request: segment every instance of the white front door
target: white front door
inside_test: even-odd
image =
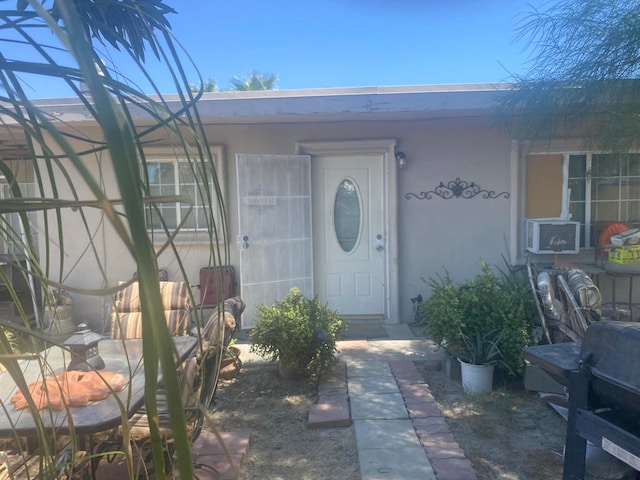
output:
[[[313,156],[312,163],[314,255],[314,285],[317,296],[332,309],[345,316],[359,316],[365,318],[382,318],[385,314],[385,260],[387,240],[384,229],[386,222],[383,182],[383,156],[379,154],[357,155],[335,155]]]

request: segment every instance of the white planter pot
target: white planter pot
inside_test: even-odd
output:
[[[463,390],[467,393],[487,393],[492,391],[493,387],[494,365],[473,365],[459,360],[461,367],[461,373]]]

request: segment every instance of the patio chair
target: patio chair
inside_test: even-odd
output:
[[[126,338],[142,338],[142,317],[139,286],[137,281],[117,292],[110,316],[111,337],[115,339]],[[166,321],[173,335],[186,335],[190,317],[190,305],[188,288],[186,282],[179,282],[159,281]]]
[[[214,394],[214,390],[217,384],[217,375],[218,367],[222,354],[222,345],[219,343],[202,345],[206,350],[198,348],[194,354],[181,365],[179,374],[181,386],[180,394],[186,417],[185,428],[192,442],[198,438],[202,430],[205,419],[205,409],[202,405],[207,405]],[[127,421],[131,443],[141,462],[137,467],[151,473],[154,467],[151,461],[151,442],[149,420],[146,410],[143,406]],[[169,415],[167,393],[160,387],[157,395],[158,411],[157,423],[162,440],[165,459],[164,471],[170,471],[174,454],[174,437]]]
[[[199,308],[210,308],[218,305],[219,302],[235,296],[236,286],[235,271],[233,266],[217,266],[215,267],[202,267],[199,272],[199,279],[200,301]]]
[[[231,340],[237,333],[241,326],[241,318],[246,306],[243,300],[238,296],[226,299],[219,311],[217,307],[202,328],[200,333],[209,345],[213,341],[216,345],[218,340],[213,340],[222,338],[222,355],[229,346]],[[212,402],[217,388],[219,364],[214,365],[212,359],[207,359],[205,367],[211,369],[215,367],[216,370],[215,375],[210,375],[206,376],[205,381],[211,383],[204,386],[204,390],[208,392],[206,396],[202,398],[202,405],[208,408]],[[197,326],[192,332],[193,336],[197,334]]]
[[[180,394],[186,415],[186,429],[192,442],[198,438],[203,428],[206,412],[213,400],[218,383],[218,373],[224,349],[235,332],[239,323],[239,317],[244,309],[244,302],[237,297],[225,302],[221,310],[216,310],[200,329],[194,328],[191,333],[199,338],[199,344],[193,353],[179,368],[179,375],[181,386]],[[151,449],[149,420],[144,406],[128,419],[129,438],[142,463],[138,467],[151,471]],[[166,391],[160,388],[157,395],[158,411],[158,424],[165,451],[165,469],[170,468],[173,456],[173,433],[169,417]],[[94,441],[101,441],[112,450],[122,450],[122,427],[111,433],[105,439],[103,435],[95,437]],[[134,333],[140,330],[139,326],[131,323],[141,321],[141,316],[126,317],[127,325],[122,325],[122,313],[120,319],[120,332]],[[177,328],[175,332],[182,332],[182,328]],[[101,451],[109,451],[105,447]]]

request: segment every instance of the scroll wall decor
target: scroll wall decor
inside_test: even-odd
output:
[[[404,198],[408,199],[415,198],[421,200],[426,199],[428,200],[433,198],[434,194],[444,199],[459,198],[470,199],[478,195],[482,195],[485,199],[509,198],[510,196],[508,192],[497,193],[492,190],[485,190],[481,188],[473,182],[468,182],[457,178],[449,182],[445,185],[443,181],[433,190],[425,192],[415,193],[407,193]]]

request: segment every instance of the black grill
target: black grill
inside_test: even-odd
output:
[[[569,413],[564,464],[563,480],[583,480],[585,472],[585,453],[587,440],[640,471],[640,323],[597,322],[590,325],[582,342],[575,342],[529,347],[524,350],[525,359],[539,366],[568,389],[569,399]]]
[[[589,377],[593,393],[591,397],[594,408],[608,408],[615,412],[629,414],[640,415],[640,323],[610,322],[593,324],[593,328],[589,328],[582,344],[579,361],[583,373]]]

